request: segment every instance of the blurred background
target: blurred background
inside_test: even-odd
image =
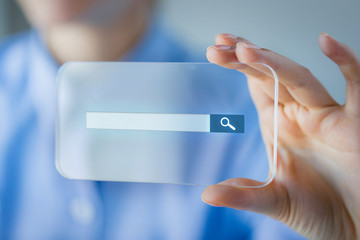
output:
[[[157,9],[165,24],[173,33],[176,37],[194,51],[205,53],[207,46],[212,45],[215,34],[225,32],[232,33],[249,39],[259,46],[271,49],[294,60],[307,67],[320,79],[337,101],[344,104],[345,98],[345,83],[335,64],[323,56],[318,46],[318,37],[321,32],[326,32],[341,41],[351,46],[360,57],[360,13],[360,0],[354,0],[270,0],[227,0],[223,1],[215,0],[160,0]],[[30,28],[14,0],[0,0],[0,40],[8,35]]]

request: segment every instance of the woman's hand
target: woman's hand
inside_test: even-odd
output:
[[[271,146],[273,125],[268,123],[268,114],[273,111],[273,96],[274,82],[268,69],[254,63],[264,63],[272,67],[279,76],[279,104],[278,169],[277,176],[270,184],[262,188],[248,188],[238,187],[246,179],[232,179],[207,187],[202,196],[203,200],[211,205],[228,207],[256,212],[269,216],[284,223],[306,237],[312,239],[360,239],[360,61],[349,47],[323,33],[318,40],[323,53],[338,65],[347,82],[345,105],[339,105],[329,94],[319,81],[307,69],[285,57],[266,49],[259,48],[246,40],[229,34],[221,34],[216,37],[216,45],[208,48],[207,55],[209,61],[227,68],[236,68],[247,75],[250,91],[258,111],[264,140],[267,146]]]

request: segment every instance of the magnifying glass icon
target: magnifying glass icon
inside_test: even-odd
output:
[[[224,127],[228,127],[232,129],[232,130],[236,130],[236,128],[232,125],[230,123],[229,119],[227,117],[223,117],[220,121],[221,125]]]

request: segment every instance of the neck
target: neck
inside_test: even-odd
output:
[[[145,4],[138,4],[134,3],[126,12],[111,22],[106,24],[94,24],[83,22],[75,22],[59,25],[48,29],[44,34],[48,48],[59,64],[62,64],[68,61],[115,61],[121,59],[136,43],[142,35],[146,28],[146,23],[149,18],[149,7]]]

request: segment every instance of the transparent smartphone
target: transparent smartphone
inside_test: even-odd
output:
[[[63,176],[71,179],[186,184],[214,184],[229,178],[248,178],[258,181],[250,187],[257,187],[265,185],[271,181],[276,171],[276,127],[274,131],[273,150],[265,146],[260,129],[257,111],[250,95],[245,75],[238,71],[223,68],[211,63],[150,63],[128,62],[72,62],[64,65],[60,70],[58,76],[58,87],[56,135],[56,167]],[[269,122],[276,126],[277,106],[277,98],[275,98],[273,115],[269,117]],[[277,91],[277,82],[274,84],[274,91]]]

